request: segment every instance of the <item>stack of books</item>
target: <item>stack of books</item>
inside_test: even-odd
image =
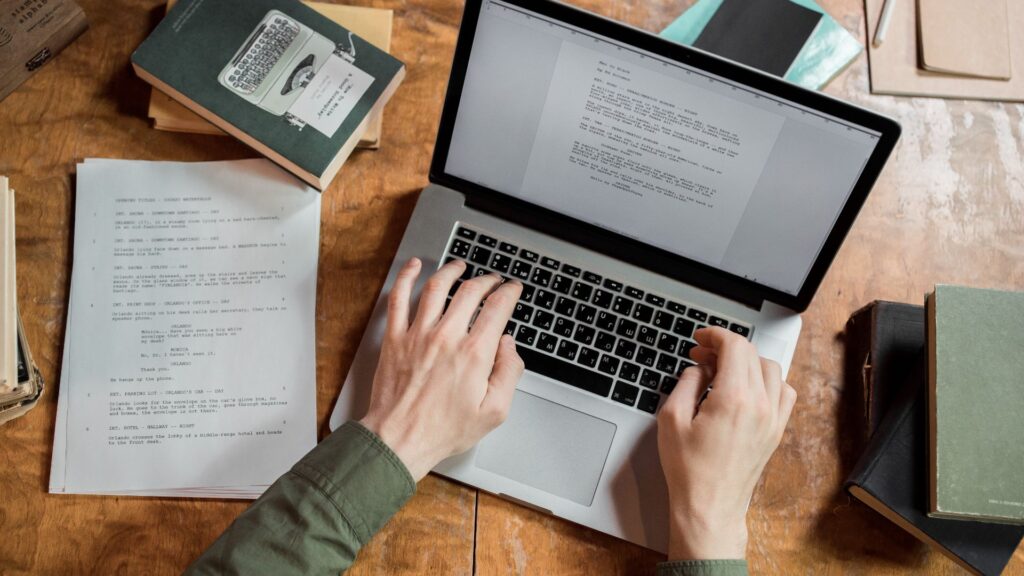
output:
[[[1000,574],[1024,537],[1024,380],[1024,293],[939,285],[926,299],[926,306],[877,301],[855,313],[847,324],[848,346],[864,388],[864,419],[871,440],[846,483],[847,490],[856,498],[974,574]]]
[[[22,415],[36,405],[42,393],[43,387],[39,372],[32,360],[23,332],[18,314],[16,280],[15,239],[14,191],[10,189],[7,177],[0,176],[0,424]]]

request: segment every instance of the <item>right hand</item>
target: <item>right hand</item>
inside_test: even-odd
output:
[[[782,379],[779,364],[759,357],[754,344],[718,326],[697,331],[694,336],[699,345],[690,352],[697,365],[684,370],[674,391],[665,402],[658,415],[658,441],[660,457],[668,487],[671,513],[668,559],[673,560],[730,559],[744,558],[747,540],[746,513],[754,489],[769,459],[779,444],[796,400],[796,391]],[[703,402],[699,398],[712,386]]]

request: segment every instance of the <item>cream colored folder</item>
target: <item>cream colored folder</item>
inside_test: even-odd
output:
[[[920,54],[920,66],[926,70],[943,73],[1006,80],[1011,77],[1010,46],[1006,0],[918,0],[919,36],[921,45]]]

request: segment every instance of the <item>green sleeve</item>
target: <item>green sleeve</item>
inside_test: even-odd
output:
[[[360,549],[414,493],[416,485],[408,471],[396,455],[374,434],[356,422],[348,422],[336,430],[280,478],[231,525],[186,571],[187,575],[292,574],[314,575],[327,574],[336,575],[349,567]]]
[[[657,567],[657,576],[744,576],[748,574],[746,560],[690,560],[688,561],[673,561],[660,563]]]

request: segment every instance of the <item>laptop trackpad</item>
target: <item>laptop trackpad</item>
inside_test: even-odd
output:
[[[477,467],[586,506],[592,503],[616,429],[614,424],[525,392],[516,391],[508,419],[480,442],[475,462]]]

